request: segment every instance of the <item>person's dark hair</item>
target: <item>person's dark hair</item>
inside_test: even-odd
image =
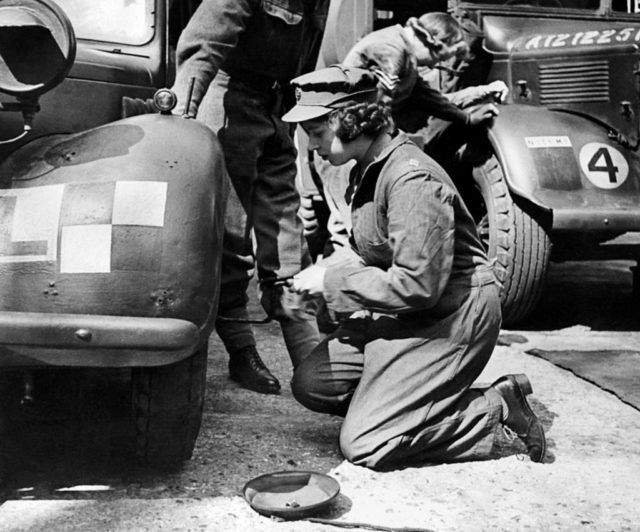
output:
[[[338,127],[336,131],[336,136],[343,142],[352,140],[361,135],[366,135],[372,137],[376,135],[391,124],[389,105],[382,102],[345,102],[345,104],[335,111],[338,121]]]

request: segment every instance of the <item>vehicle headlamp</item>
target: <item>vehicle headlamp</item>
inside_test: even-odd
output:
[[[168,114],[176,107],[177,103],[177,96],[172,90],[165,88],[156,91],[153,97],[154,105],[158,108],[161,113]]]

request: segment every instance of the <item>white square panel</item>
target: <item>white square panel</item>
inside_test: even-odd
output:
[[[60,273],[103,273],[111,271],[111,255],[112,225],[79,225],[77,226],[66,226],[62,228],[60,248]]]
[[[166,204],[167,188],[167,182],[139,181],[116,181],[112,223],[115,225],[164,226],[164,217]]]
[[[0,257],[0,263],[46,261],[52,261],[56,259],[57,248],[58,228],[64,185],[52,185],[25,189],[10,189],[1,191],[0,196],[7,197],[15,197],[15,209],[10,218],[0,220],[0,226],[4,229],[8,227],[12,242],[35,242],[42,241],[46,243],[46,250],[44,254],[7,255]]]

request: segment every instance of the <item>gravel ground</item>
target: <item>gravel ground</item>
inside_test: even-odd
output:
[[[505,446],[496,460],[431,466],[378,473],[343,462],[336,443],[341,419],[309,412],[295,402],[287,385],[291,372],[277,325],[256,327],[263,358],[284,384],[281,396],[261,396],[242,389],[228,380],[225,355],[217,338],[211,340],[204,422],[192,460],[177,474],[137,474],[116,468],[103,455],[109,448],[99,439],[92,453],[85,446],[71,448],[62,459],[59,452],[72,437],[56,438],[59,425],[45,426],[37,446],[50,449],[43,464],[36,452],[19,464],[0,509],[1,532],[59,531],[152,532],[159,531],[292,532],[340,530],[332,526],[306,522],[280,522],[255,514],[240,495],[245,481],[267,472],[296,469],[313,470],[330,474],[341,483],[341,494],[321,517],[343,522],[439,531],[578,531],[616,532],[640,530],[640,446],[640,411],[593,384],[545,360],[525,353],[530,350],[639,350],[640,325],[630,297],[629,263],[581,265],[577,276],[575,264],[556,265],[538,312],[532,318],[529,331],[503,331],[502,340],[480,380],[487,383],[506,373],[527,372],[533,385],[532,405],[546,426],[549,448],[546,464],[532,464],[518,442]],[[93,427],[93,433],[106,437],[117,425],[114,418],[111,425]],[[78,491],[61,493],[59,487],[75,485]],[[640,373],[640,368],[629,368],[632,375]]]
[[[541,359],[524,354],[523,349],[535,344],[535,339],[525,343],[499,347],[480,380],[488,383],[504,373],[526,372],[535,387],[531,402],[546,426],[550,448],[546,464],[535,464],[518,452],[523,450],[517,444],[505,447],[501,456],[490,461],[430,466],[378,473],[341,461],[336,454],[335,438],[340,423],[335,419],[313,415],[297,420],[306,425],[310,438],[326,433],[324,441],[318,441],[318,456],[300,457],[303,467],[334,463],[326,471],[340,482],[341,494],[322,517],[348,523],[358,522],[390,527],[411,527],[439,531],[627,531],[637,531],[640,522],[639,457],[640,412],[618,400],[615,396]],[[214,495],[215,490],[198,490],[192,495],[184,491],[170,495],[159,487],[157,496],[147,498],[138,491],[137,498],[125,497],[66,500],[9,500],[0,507],[0,529],[8,531],[64,530],[143,531],[169,530],[276,531],[338,530],[333,526],[304,522],[280,522],[257,515],[232,488],[222,495]],[[256,452],[235,453],[234,466],[220,467],[220,475],[234,476],[239,469],[238,479],[285,467],[289,456],[300,456],[300,444],[295,442],[295,429],[282,427],[260,443],[265,452],[272,451],[263,464],[257,463]],[[289,396],[269,398],[285,415],[292,407]],[[231,441],[246,441],[246,435],[235,440],[233,423],[217,429]],[[248,395],[246,404],[236,402],[227,394],[228,409],[244,410],[252,404]],[[204,455],[197,453],[188,473],[198,475],[198,461]],[[218,360],[212,370],[224,373],[224,361]],[[256,407],[260,413],[269,409],[268,404]],[[563,335],[568,338],[577,331],[569,330]]]

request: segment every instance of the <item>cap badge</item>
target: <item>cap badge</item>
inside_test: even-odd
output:
[[[300,101],[300,100],[302,96],[302,90],[298,87],[296,87],[295,91],[295,95],[296,101]]]

